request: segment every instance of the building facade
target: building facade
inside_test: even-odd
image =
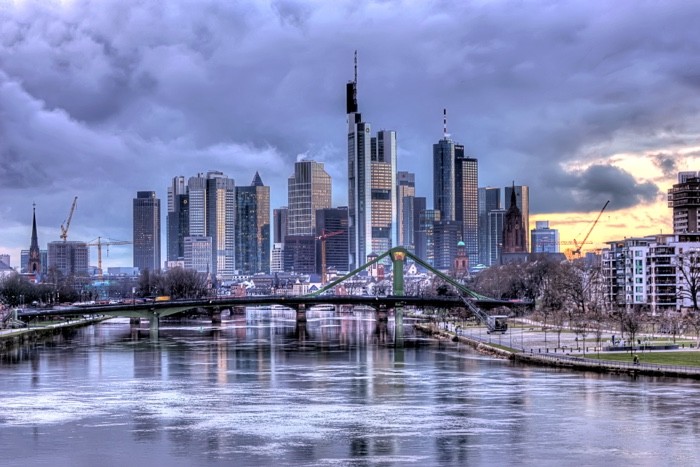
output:
[[[287,235],[315,235],[316,214],[317,210],[331,208],[332,198],[332,190],[331,177],[326,173],[323,163],[312,161],[299,161],[295,163],[294,174],[288,180]]]
[[[250,186],[236,188],[236,233],[235,237],[237,269],[241,274],[270,273],[270,187],[264,185],[257,171]]]
[[[480,187],[478,190],[478,237],[479,263],[488,266],[496,263],[491,262],[491,254],[490,245],[491,231],[489,227],[489,212],[501,209],[501,192],[500,188],[488,187]],[[503,233],[499,233],[498,236],[501,237]]]
[[[415,197],[415,174],[407,171],[399,171],[397,174],[397,188],[396,192],[397,198],[397,244],[406,247],[413,245],[412,226],[413,213],[412,210],[413,204],[411,200]]]
[[[184,268],[194,270],[200,273],[211,273],[210,269],[212,264],[212,256],[211,237],[197,236],[186,236],[184,239]]]
[[[672,208],[673,222],[673,227],[674,233],[689,233],[700,232],[700,178],[696,172],[680,172],[678,175],[678,183],[668,190],[668,207]]]
[[[504,187],[504,199],[507,204],[511,198],[511,192],[514,191],[516,196],[516,204],[521,214],[524,233],[525,231],[525,252],[530,252],[529,241],[529,236],[526,234],[530,231],[529,216],[529,186],[520,186],[514,185],[509,187]]]
[[[456,220],[461,223],[462,229],[462,239],[465,244],[465,250],[468,257],[470,265],[477,265],[479,258],[478,229],[478,159],[465,156],[463,145],[456,145],[455,150],[455,154],[456,158],[455,163],[456,174],[455,179],[456,186],[455,187]]]
[[[87,277],[89,270],[89,255],[88,246],[85,242],[75,241],[56,241],[48,243],[48,273],[51,274],[54,272],[64,277]]]
[[[531,230],[531,249],[532,253],[559,253],[559,234],[558,230],[549,228],[549,221],[537,221],[535,229]]]
[[[328,208],[317,211],[316,222],[316,232],[329,235],[325,241],[325,245],[326,267],[328,271],[333,270],[337,272],[345,272],[349,271],[348,250],[349,226],[348,221],[348,211],[347,207],[340,207],[338,208]],[[317,273],[322,273],[321,264],[318,264]],[[319,253],[319,261],[322,262],[321,253]]]
[[[158,199],[154,191],[139,191],[133,201],[133,266],[139,268],[140,271],[156,271],[160,270],[161,258],[161,234],[160,199]]]

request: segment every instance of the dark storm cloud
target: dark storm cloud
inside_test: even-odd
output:
[[[544,173],[541,182],[543,188],[533,193],[531,203],[540,206],[550,206],[550,210],[538,210],[543,213],[552,212],[578,211],[587,212],[600,210],[606,201],[610,201],[607,211],[620,210],[635,206],[654,202],[660,194],[659,188],[652,182],[639,182],[628,172],[615,166],[595,164],[581,171],[566,172],[562,171],[549,171]]]
[[[661,170],[665,177],[670,178],[674,177],[678,171],[678,167],[677,163],[680,158],[679,154],[657,153],[652,156],[652,160],[655,166]]]
[[[700,4],[689,2],[496,2],[312,1],[290,0],[257,1],[185,0],[166,2],[131,0],[86,0],[71,2],[16,2],[0,8],[0,175],[7,179],[0,188],[3,201],[12,206],[0,222],[26,222],[31,197],[52,214],[46,225],[56,229],[75,192],[80,194],[81,216],[129,239],[131,199],[137,190],[155,190],[163,200],[169,178],[215,169],[232,175],[240,185],[249,183],[256,169],[272,188],[272,207],[286,204],[286,180],[299,153],[323,161],[334,178],[335,203],[346,203],[346,148],[343,85],[353,77],[352,51],[359,50],[359,105],[364,117],[377,129],[397,129],[399,141],[399,169],[417,172],[418,194],[431,197],[431,146],[442,134],[442,107],[448,107],[450,134],[478,159],[481,185],[504,186],[513,181],[530,185],[534,212],[595,208],[606,195],[618,208],[648,201],[654,189],[611,167],[571,174],[550,169],[574,161],[600,160],[619,151],[665,151],[668,145],[697,144],[700,70],[696,62],[700,44],[695,18],[700,17]],[[570,180],[573,191],[557,184],[558,196],[547,195],[553,184],[543,173]],[[660,167],[672,172],[672,160],[659,160]]]

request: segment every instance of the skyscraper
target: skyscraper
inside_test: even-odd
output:
[[[478,233],[479,255],[479,263],[488,266],[495,264],[490,262],[492,258],[490,244],[489,212],[500,209],[501,205],[500,201],[501,195],[501,188],[483,187],[478,188]],[[502,237],[502,231],[497,235]]]
[[[516,195],[516,204],[521,214],[523,225],[522,227],[524,232],[529,232],[529,186],[518,186],[514,185],[513,187],[508,186],[504,188],[504,200],[507,205],[510,201],[511,197],[511,191],[514,190]],[[529,252],[529,237],[526,233],[524,246],[525,252]]]
[[[464,156],[464,146],[455,144],[455,209],[456,220],[462,224],[462,239],[465,244],[465,252],[468,257],[470,267],[477,265],[479,256],[478,233],[478,159]]]
[[[167,239],[167,259],[170,261],[175,261],[183,258],[184,252],[184,237],[189,235],[188,203],[187,186],[184,176],[175,176],[167,190],[168,202],[168,209],[166,217]]]
[[[407,246],[412,246],[413,242],[412,227],[413,212],[412,211],[413,203],[409,199],[415,197],[415,174],[407,171],[398,171],[397,176],[397,227],[398,245]]]
[[[320,233],[333,234],[325,240],[325,246],[326,264],[327,270],[334,269],[337,271],[348,271],[348,211],[347,207],[338,207],[319,210],[316,217],[316,233]],[[321,263],[316,271],[322,274]],[[322,262],[321,254],[319,252],[319,262]]]
[[[332,192],[331,178],[324,169],[324,164],[313,161],[296,161],[293,174],[288,180],[287,235],[315,235],[316,211],[321,209],[331,208]]]
[[[160,270],[161,239],[160,220],[160,199],[157,199],[155,191],[139,191],[136,198],[133,199],[133,266],[138,268],[142,271],[148,270],[153,271]]]
[[[235,240],[237,269],[244,274],[254,274],[259,272],[270,273],[270,194],[269,185],[265,187],[257,171],[251,185],[236,188],[236,233]]]
[[[397,217],[396,182],[396,165],[397,161],[396,140],[396,132],[383,130],[378,132],[376,137],[372,137],[371,146],[372,150],[371,159],[371,241],[372,251],[379,254],[389,250],[392,246],[397,244],[397,236],[396,221]]]
[[[455,220],[455,148],[454,142],[445,134],[439,142],[433,145],[433,193],[434,209],[440,211],[442,220]]]
[[[185,187],[183,176],[174,177],[172,184],[168,189],[168,256],[171,261],[184,259],[185,237],[210,237],[212,251],[209,272],[219,278],[231,277],[235,272],[235,229],[236,203],[235,182],[219,171],[210,171],[189,178]]]
[[[355,53],[355,69],[354,80],[346,85],[346,105],[348,129],[348,180],[349,224],[350,231],[349,242],[350,269],[355,268],[367,262],[367,255],[375,249],[386,250],[396,243],[396,201],[394,192],[396,185],[396,133],[392,131],[381,131],[374,139],[371,135],[371,125],[363,121],[357,105],[357,56]]]

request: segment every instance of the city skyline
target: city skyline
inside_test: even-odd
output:
[[[299,155],[323,163],[333,180],[334,206],[347,206],[347,150],[343,87],[352,75],[352,53],[358,49],[361,110],[376,130],[397,130],[397,170],[416,173],[416,196],[432,199],[431,177],[425,170],[441,132],[443,107],[450,111],[450,129],[469,157],[479,159],[479,187],[530,186],[530,222],[547,219],[563,240],[580,239],[608,198],[612,202],[589,240],[598,243],[624,236],[671,232],[672,212],[666,205],[666,190],[676,182],[676,172],[700,167],[698,69],[685,54],[700,42],[691,19],[699,13],[698,6],[679,2],[610,6],[605,2],[513,5],[507,2],[470,6],[446,3],[436,10],[429,4],[400,8],[391,3],[356,2],[334,5],[312,2],[230,5],[211,1],[195,11],[183,3],[171,4],[169,15],[160,15],[146,3],[132,6],[130,16],[101,13],[124,8],[124,2],[11,3],[0,15],[0,40],[0,155],[3,178],[0,253],[9,253],[14,267],[31,240],[32,203],[36,203],[40,248],[57,239],[74,195],[79,197],[68,240],[88,241],[97,237],[131,239],[131,200],[137,191],[153,191],[164,201],[173,175],[220,171],[244,185],[258,172],[271,187],[271,209],[285,205],[286,182]],[[124,247],[112,250],[104,265],[130,263],[131,250]],[[391,30],[378,26],[391,20]]]

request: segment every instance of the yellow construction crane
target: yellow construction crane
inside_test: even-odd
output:
[[[68,231],[72,217],[76,207],[78,197],[75,196],[68,216],[66,220],[62,223],[60,227],[61,231],[60,238],[65,242],[67,239]]]
[[[103,276],[102,263],[102,245],[107,247],[112,246],[133,244],[129,241],[126,241],[107,239],[107,241],[102,241],[101,237],[96,237],[98,238],[88,243],[87,242],[87,246],[96,246],[98,253],[98,279],[102,280]]]

